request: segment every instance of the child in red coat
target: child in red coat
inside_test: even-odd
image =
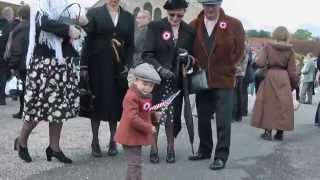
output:
[[[161,79],[155,69],[150,64],[145,63],[138,66],[134,69],[134,75],[135,79],[133,83],[129,89],[123,101],[123,111],[119,126],[116,133],[115,137],[115,141],[123,145],[124,152],[128,163],[127,180],[141,180],[142,178],[141,168],[142,160],[141,154],[142,146],[150,145],[154,143],[154,138],[153,134],[156,130],[152,123],[152,118],[156,119],[157,114],[149,112],[149,108],[151,107],[151,94],[156,83],[160,85]]]

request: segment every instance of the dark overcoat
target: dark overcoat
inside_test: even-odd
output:
[[[87,16],[89,20],[89,23],[86,28],[87,34],[87,38],[83,49],[81,61],[81,66],[88,68],[91,89],[95,96],[94,103],[94,111],[93,118],[99,120],[103,120],[115,122],[120,120],[122,109],[122,101],[126,91],[127,87],[124,87],[127,83],[124,77],[120,76],[120,72],[123,72],[125,66],[130,66],[132,60],[132,56],[134,48],[134,18],[130,13],[120,8],[119,20],[115,27],[106,5],[88,10]],[[120,63],[117,61],[115,52],[113,49],[111,41],[113,39],[117,39],[121,44],[121,46],[117,47],[120,59]]]
[[[152,52],[154,58],[147,58],[146,61],[154,65],[156,70],[160,67],[166,68],[170,70],[176,74],[174,91],[182,90],[182,73],[178,70],[177,53],[178,49],[181,48],[186,49],[192,55],[192,49],[195,37],[195,32],[192,27],[184,22],[181,22],[179,29],[179,37],[175,44],[173,37],[173,32],[167,18],[165,18],[159,21],[152,22],[149,24],[144,47],[145,51]],[[174,113],[175,131],[175,135],[177,135],[181,128],[181,123],[182,97],[182,93],[174,100]],[[163,80],[161,85],[155,88],[153,95],[153,103],[156,104],[162,101],[162,96],[165,90],[164,84]]]

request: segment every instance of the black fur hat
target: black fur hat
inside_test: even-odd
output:
[[[188,6],[188,2],[185,0],[167,0],[163,7],[164,9],[168,10],[183,9],[187,8]]]

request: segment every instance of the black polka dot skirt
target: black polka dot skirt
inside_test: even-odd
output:
[[[75,64],[73,58],[67,58],[65,64],[58,64],[57,59],[41,58],[43,59],[33,59],[28,66],[28,71],[26,83],[25,104],[23,116],[24,121],[36,121],[34,122],[43,121],[54,122],[61,123],[78,115],[79,109],[79,101],[78,78],[77,74],[78,69]]]
[[[174,80],[170,79],[169,80],[165,80],[164,84],[163,82],[164,90],[162,96],[163,101],[175,93],[177,92],[174,89],[174,83],[173,85]],[[168,106],[167,109],[165,109],[162,115],[160,120],[161,122],[165,122],[169,123],[170,122],[172,123],[174,119],[174,105],[172,104]]]

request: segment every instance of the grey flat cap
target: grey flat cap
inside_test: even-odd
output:
[[[161,79],[158,73],[154,68],[153,66],[147,63],[144,63],[139,65],[135,68],[133,73],[136,78],[149,82],[156,83],[154,84],[159,84],[161,83]]]
[[[204,5],[217,4],[221,4],[222,2],[222,0],[198,0],[198,2]]]

